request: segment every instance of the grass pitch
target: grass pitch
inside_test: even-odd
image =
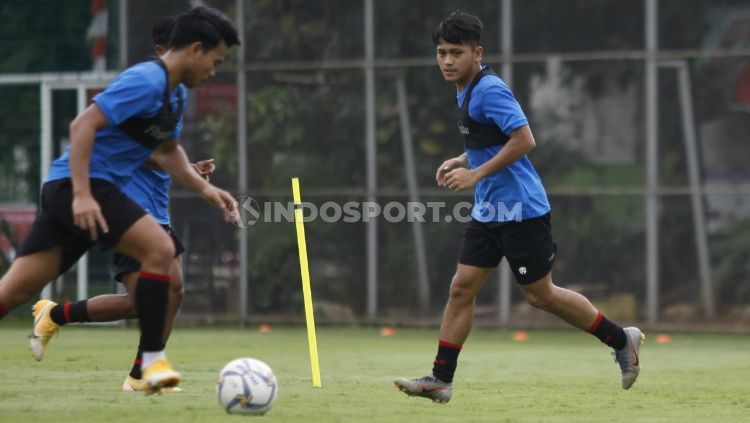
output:
[[[377,328],[324,328],[317,330],[323,389],[312,388],[305,328],[276,328],[271,334],[223,328],[176,329],[168,349],[169,358],[184,376],[183,393],[151,397],[118,391],[133,357],[138,332],[133,329],[68,326],[50,343],[44,362],[36,363],[26,349],[28,328],[2,322],[0,330],[0,422],[235,422],[242,418],[270,422],[578,422],[750,422],[750,335],[674,334],[671,344],[655,344],[655,333],[648,333],[641,355],[642,369],[639,380],[630,391],[621,390],[619,370],[606,348],[590,335],[573,331],[532,331],[527,342],[514,342],[510,331],[474,330],[460,358],[452,402],[437,406],[424,399],[408,397],[396,390],[392,381],[397,376],[417,377],[428,373],[436,350],[437,329],[397,329],[394,337],[381,337]],[[214,392],[218,371],[231,359],[247,356],[264,360],[274,369],[280,384],[279,399],[264,417],[229,416],[219,407]]]

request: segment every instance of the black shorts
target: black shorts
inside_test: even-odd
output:
[[[552,240],[550,217],[549,213],[543,216],[520,221],[482,223],[473,219],[466,225],[459,253],[459,264],[488,268],[497,266],[503,257],[506,257],[518,283],[524,285],[537,281],[551,271],[557,254],[557,244]]]
[[[138,261],[127,255],[119,253],[113,253],[113,266],[114,276],[117,281],[122,283],[122,277],[126,274],[140,271],[141,264]],[[174,244],[175,252],[175,257],[180,256],[186,249],[177,236],[173,228],[169,225],[161,225],[170,236]]]
[[[107,234],[100,234],[96,242],[91,240],[89,232],[75,226],[72,211],[72,184],[70,178],[43,183],[41,194],[40,208],[30,231],[20,248],[18,257],[49,249],[59,244],[64,248],[59,274],[66,272],[86,252],[95,244],[102,250],[111,249],[117,244],[124,233],[146,213],[140,206],[124,194],[117,186],[105,180],[97,179],[90,179],[91,193],[100,206],[102,214],[107,223],[109,230]]]

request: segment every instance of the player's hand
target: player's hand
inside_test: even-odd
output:
[[[238,208],[239,204],[229,193],[210,184],[202,193],[203,198],[208,202],[221,210],[225,221],[235,224],[239,224],[240,216]]]
[[[463,166],[463,162],[458,158],[452,158],[442,163],[438,168],[436,174],[436,181],[439,186],[447,186],[446,183],[445,177],[448,172],[454,169],[459,168]]]
[[[80,194],[73,197],[72,208],[75,226],[89,232],[92,240],[97,240],[99,228],[104,235],[109,232],[108,226],[102,214],[98,202],[89,194]]]
[[[473,188],[478,181],[473,171],[466,168],[461,167],[448,172],[445,177],[446,186],[452,190],[458,192]]]
[[[214,159],[210,159],[201,161],[192,164],[193,169],[203,178],[207,181],[211,180],[210,179],[210,175],[215,171],[216,167],[214,163]]]

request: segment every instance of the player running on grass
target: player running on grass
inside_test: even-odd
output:
[[[180,15],[172,35],[172,49],[160,59],[133,66],[118,76],[70,126],[71,146],[61,157],[54,161],[42,189],[39,213],[15,261],[0,281],[0,317],[37,295],[47,283],[66,271],[94,244],[132,257],[140,263],[135,300],[141,334],[140,343],[143,350],[142,377],[151,392],[178,385],[181,375],[174,370],[164,354],[163,337],[166,316],[171,265],[175,255],[175,247],[168,235],[150,215],[121,191],[133,174],[149,157],[185,186],[199,193],[209,202],[222,210],[226,219],[235,215],[237,204],[230,194],[210,184],[194,171],[178,143],[186,88],[196,87],[212,77],[231,46],[240,43],[236,30],[228,19],[216,9],[196,7]],[[36,347],[44,348],[49,339],[46,333],[34,333]],[[35,309],[37,319],[50,310]]]
[[[128,292],[124,295],[109,294],[62,305],[46,300],[40,300],[34,305],[35,315],[34,336],[30,337],[31,348],[36,360],[41,361],[45,352],[45,345],[58,330],[60,326],[73,322],[106,322],[137,317],[134,301],[140,263],[126,255],[114,253],[114,278],[123,284]],[[184,247],[171,227],[168,207],[170,180],[169,174],[158,168],[156,163],[150,161],[137,169],[128,184],[124,186],[123,192],[147,211],[164,229],[170,236],[174,244],[176,255],[170,267],[171,280],[168,298],[168,306],[162,344],[166,344],[183,297],[182,256]],[[165,54],[168,50],[170,36],[176,23],[175,17],[167,16],[158,19],[153,25],[152,32],[155,53],[159,57]],[[139,345],[133,366],[122,386],[123,391],[142,391],[146,389],[146,384],[142,379],[141,364],[143,351]],[[212,159],[194,163],[193,168],[203,177],[208,178],[215,168]],[[174,387],[163,390],[170,392],[180,392],[180,388]]]
[[[446,81],[455,83],[457,88],[458,125],[464,141],[464,153],[441,164],[436,173],[437,184],[457,192],[474,188],[475,198],[471,221],[466,225],[460,249],[457,270],[451,282],[449,298],[443,314],[437,355],[430,375],[415,379],[397,378],[396,387],[409,395],[425,397],[439,403],[449,402],[452,392],[452,383],[459,353],[471,329],[476,295],[491,271],[506,257],[525,298],[531,305],[556,315],[574,327],[587,331],[612,348],[622,374],[622,387],[629,390],[639,374],[639,349],[645,335],[636,327],[622,328],[606,318],[583,295],[555,285],[552,280],[551,272],[558,248],[551,235],[550,206],[539,176],[526,155],[535,147],[535,141],[524,113],[506,84],[490,69],[481,65],[483,50],[480,44],[483,23],[475,16],[457,11],[441,22],[432,36],[436,49],[438,64]]]

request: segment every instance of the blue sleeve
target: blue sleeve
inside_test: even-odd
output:
[[[508,87],[504,85],[492,84],[485,87],[480,97],[481,102],[480,107],[481,112],[479,118],[483,120],[490,121],[499,127],[506,135],[510,135],[513,131],[523,126],[528,125],[528,121],[519,104]]]
[[[102,92],[95,96],[93,100],[104,114],[111,126],[116,126],[133,116],[141,114],[151,109],[161,96],[161,90],[154,85],[151,78],[140,72],[132,70],[126,71],[117,78]]]

